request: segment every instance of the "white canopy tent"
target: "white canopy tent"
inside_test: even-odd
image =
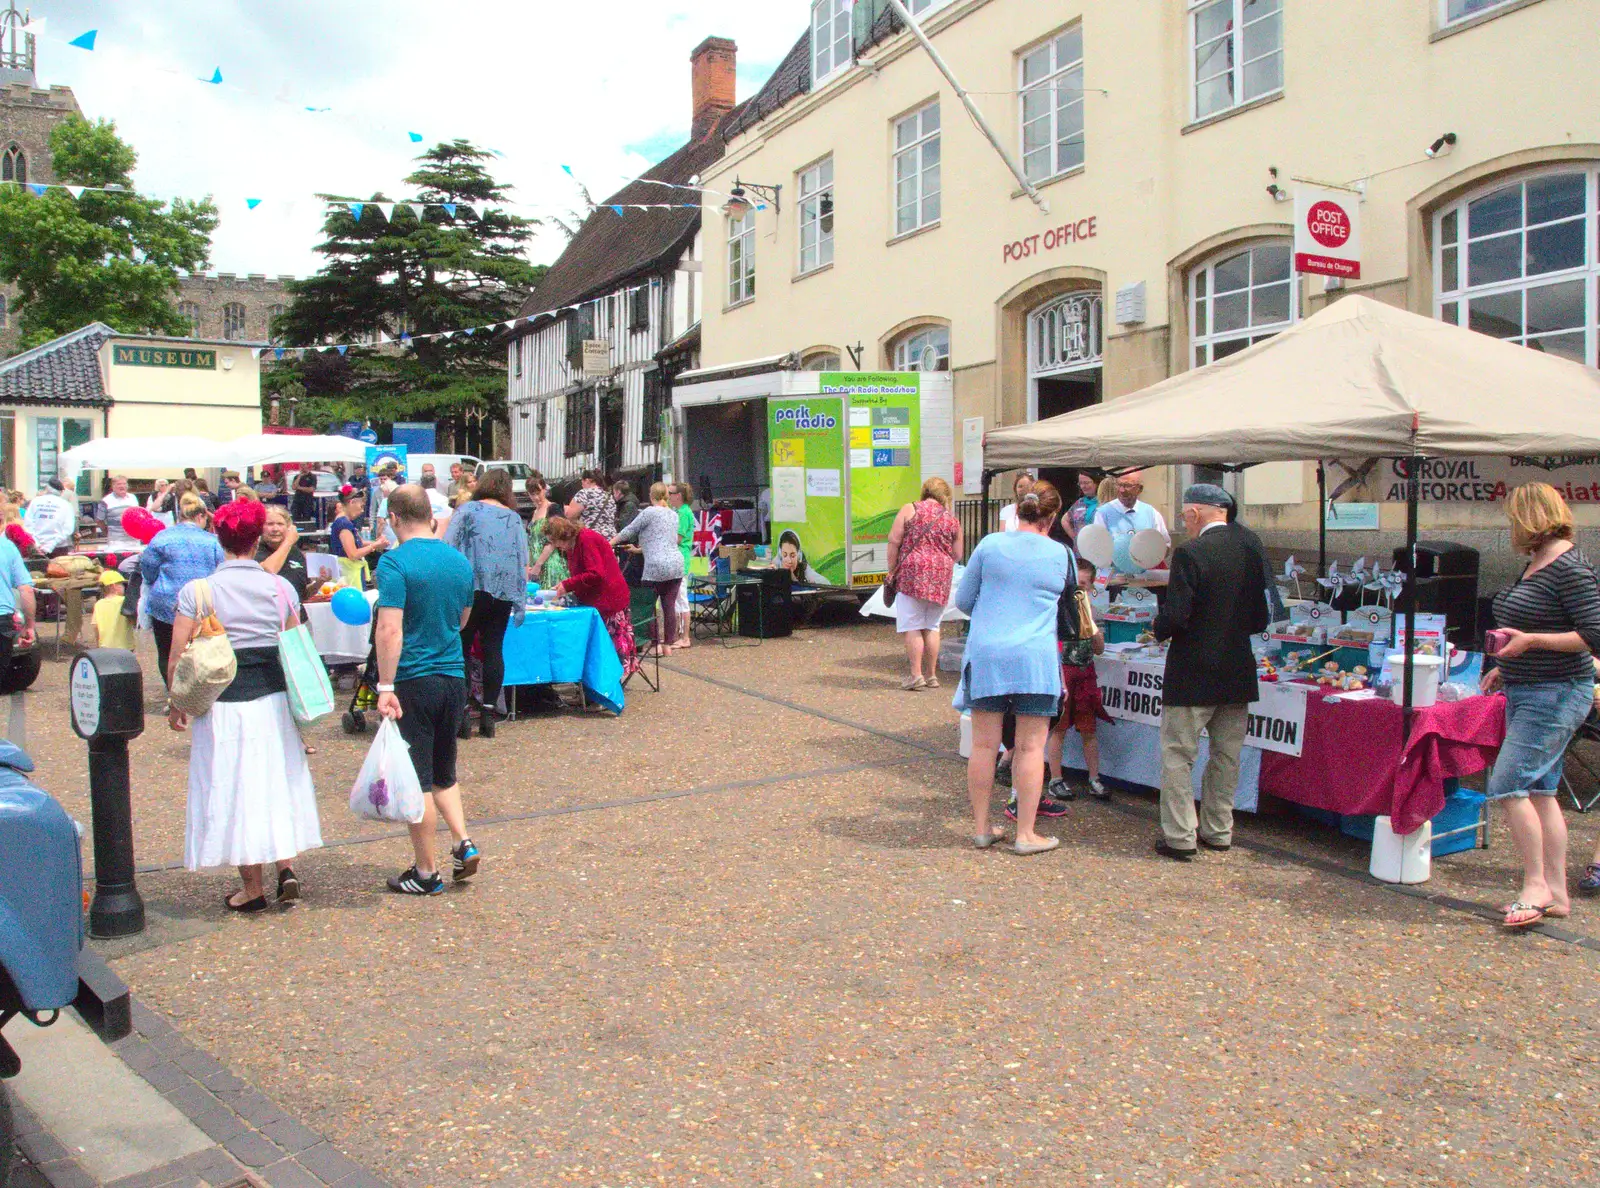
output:
[[[991,472],[1029,466],[1121,468],[1168,464],[1226,465],[1348,457],[1444,457],[1600,453],[1600,370],[1385,305],[1358,295],[1340,300],[1290,329],[1227,359],[1170,378],[1140,392],[1048,420],[993,429],[984,438],[984,465]]]
[[[61,453],[58,466],[64,480],[71,482],[82,470],[181,470],[186,467],[242,470],[248,467],[297,462],[364,462],[367,445],[356,439],[329,435],[254,434],[227,441],[185,436],[153,437],[110,437],[97,439]]]
[[[1356,296],[1341,299],[1290,329],[1229,358],[1170,378],[1129,396],[1036,423],[998,428],[984,437],[985,505],[990,473],[1026,466],[1129,468],[1149,465],[1194,464],[1240,466],[1279,461],[1319,461],[1333,457],[1447,457],[1600,454],[1600,370]],[[1407,577],[1415,570],[1418,513],[1418,483],[1408,483]],[[1404,667],[1404,700],[1409,731],[1413,668],[1409,648]],[[1415,639],[1415,600],[1407,600],[1407,639]]]

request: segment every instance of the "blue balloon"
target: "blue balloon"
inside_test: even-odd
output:
[[[364,625],[371,621],[371,607],[362,592],[349,586],[336,591],[331,598],[331,608],[334,615],[341,622],[351,625]]]
[[[1130,549],[1133,533],[1121,533],[1114,536],[1114,557],[1113,568],[1120,574],[1131,576],[1142,576],[1146,571],[1132,558]]]

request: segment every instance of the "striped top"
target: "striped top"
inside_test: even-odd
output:
[[[1542,569],[1496,595],[1492,603],[1496,624],[1528,633],[1558,634],[1577,630],[1589,647],[1589,652],[1569,653],[1535,650],[1499,662],[1505,683],[1514,684],[1579,680],[1594,677],[1593,653],[1600,653],[1600,581],[1575,548],[1564,553]]]

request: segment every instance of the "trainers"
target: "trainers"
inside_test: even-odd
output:
[[[435,895],[444,893],[445,886],[442,878],[438,872],[425,877],[420,874],[415,865],[396,876],[391,876],[387,881],[390,890],[396,893],[414,895]]]
[[[1065,816],[1069,811],[1066,804],[1047,796],[1041,796],[1036,815],[1039,818],[1057,818]],[[1013,821],[1017,820],[1017,800],[1014,794],[1008,802],[1004,812],[1007,819]]]
[[[1095,777],[1088,780],[1090,795],[1097,800],[1108,801],[1112,798],[1111,792],[1107,789],[1099,778]]]
[[[460,882],[470,878],[477,873],[481,857],[480,852],[473,842],[468,837],[451,850],[453,881]]]
[[[1046,798],[1068,803],[1076,798],[1076,794],[1064,777],[1056,777],[1048,782],[1044,794]]]

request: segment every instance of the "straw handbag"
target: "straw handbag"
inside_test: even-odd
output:
[[[216,617],[209,582],[200,580],[197,587],[197,612],[196,629],[174,669],[169,695],[171,704],[191,718],[205,715],[237,675],[237,661],[224,627]]]

